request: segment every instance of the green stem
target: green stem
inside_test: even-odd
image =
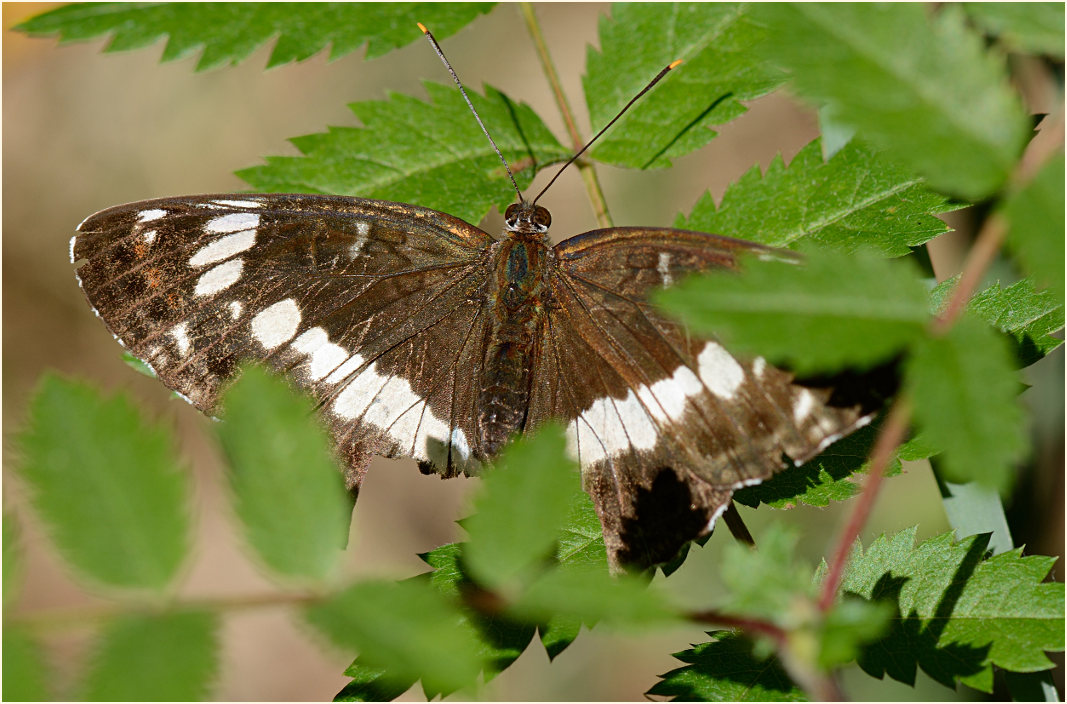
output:
[[[543,34],[531,3],[522,1],[519,7],[535,45],[543,70],[550,84],[558,107],[576,152],[582,148],[584,142],[578,130],[574,116],[563,90],[558,74],[551,59]],[[606,201],[593,165],[586,160],[579,160],[576,164],[584,182],[599,226],[603,228],[613,227],[613,223],[607,208]]]

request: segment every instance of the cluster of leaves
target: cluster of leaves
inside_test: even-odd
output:
[[[578,635],[583,623],[633,631],[655,629],[691,620],[758,619],[801,643],[813,661],[800,665],[827,669],[858,658],[865,670],[909,681],[917,665],[951,686],[954,677],[988,691],[992,664],[1024,672],[1050,666],[1042,651],[1062,648],[1062,584],[1041,583],[1053,561],[1012,552],[988,559],[977,537],[956,544],[947,535],[914,547],[912,531],[879,541],[854,557],[844,586],[853,595],[822,616],[812,606],[818,578],[811,567],[794,561],[795,535],[779,528],[762,535],[760,551],[731,545],[720,567],[729,594],[711,618],[684,612],[644,577],[609,575],[598,519],[567,455],[562,431],[553,427],[515,442],[486,475],[472,515],[463,522],[469,541],[442,546],[422,556],[433,571],[402,581],[372,580],[348,584],[336,573],[350,504],[309,401],[257,368],[249,368],[225,398],[224,422],[213,426],[228,460],[233,504],[251,552],[310,624],[336,644],[361,653],[347,672],[354,679],[337,697],[343,700],[392,699],[420,680],[427,697],[464,690],[510,666],[537,634],[550,657],[558,656]],[[174,598],[181,564],[189,556],[190,492],[166,426],[147,422],[125,397],[106,398],[87,385],[49,376],[42,382],[20,441],[25,458],[20,468],[35,508],[56,547],[76,573],[113,599],[116,606],[98,613],[99,636],[75,696],[88,699],[194,699],[206,696],[218,665],[218,625],[225,605],[208,601],[192,604]],[[764,644],[751,645],[720,631],[706,644],[679,656],[692,664],[666,675],[651,693],[736,698],[746,690],[796,698],[804,695]],[[57,695],[30,621],[16,615],[4,624],[4,685],[9,696],[38,700]],[[19,562],[18,533],[11,518],[5,517],[5,605],[15,600]],[[894,611],[900,613],[887,637],[879,638]],[[1010,602],[995,598],[1007,588],[1017,597]]]
[[[818,107],[823,137],[762,173],[756,167],[731,186],[718,204],[706,195],[676,225],[805,250],[807,265],[747,261],[744,274],[691,279],[665,293],[661,303],[742,353],[759,354],[804,373],[828,373],[903,359],[904,383],[921,435],[896,453],[905,461],[939,454],[945,478],[1005,489],[1025,448],[1016,369],[1042,358],[1062,342],[1050,334],[1063,327],[1063,150],[1025,181],[1016,174],[1032,125],[1007,79],[1003,50],[1063,55],[1063,5],[912,6],[674,4],[619,5],[600,23],[600,50],[589,49],[583,86],[593,122],[602,123],[669,60],[686,60],[592,149],[591,158],[619,166],[656,169],[703,146],[752,99],[784,86]],[[685,662],[650,691],[683,699],[802,698],[817,691],[818,676],[853,660],[869,673],[912,683],[917,666],[947,686],[960,682],[989,692],[993,667],[1032,673],[1052,667],[1043,652],[1063,649],[1063,584],[1043,583],[1052,561],[1013,551],[990,556],[981,538],[940,537],[916,546],[909,530],[856,548],[842,584],[846,595],[824,613],[813,602],[821,573],[794,562],[787,530],[762,534],[758,553],[736,546],[721,565],[729,596],[710,613],[690,614],[636,577],[608,578],[598,522],[554,431],[514,445],[487,476],[465,541],[423,555],[432,572],[404,581],[345,584],[334,572],[350,506],[307,408],[258,372],[249,372],[227,399],[227,420],[215,429],[230,461],[235,507],[253,551],[266,570],[303,601],[307,620],[336,644],[359,652],[341,699],[392,699],[420,680],[427,697],[468,688],[506,668],[538,634],[550,657],[561,653],[585,625],[649,629],[686,621],[762,625],[754,641],[722,630],[678,657]],[[79,696],[188,699],[204,696],[217,664],[217,608],[173,599],[177,571],[188,548],[188,490],[164,429],[145,423],[125,399],[104,399],[83,385],[48,378],[40,387],[23,440],[22,475],[54,543],[78,574],[123,598],[103,627]],[[429,102],[400,95],[351,105],[362,124],[293,140],[301,156],[272,158],[239,174],[258,190],[342,193],[413,202],[475,221],[513,199],[509,182],[454,88],[428,83]],[[225,6],[77,5],[46,13],[20,26],[25,32],[74,40],[114,34],[109,50],[143,47],[167,35],[166,60],[204,46],[199,68],[236,62],[277,34],[270,65],[309,57],[329,44],[335,57],[368,42],[368,57],[419,39],[415,16],[444,38],[487,10],[488,6],[250,5]],[[1007,228],[1009,249],[1026,277],[1005,287],[995,282],[970,299],[967,314],[945,330],[933,322],[956,285],[947,281],[932,291],[913,254],[947,228],[935,216],[960,206],[955,199],[989,200]],[[819,457],[736,496],[749,505],[824,504],[854,495],[876,428],[837,444]],[[539,168],[570,155],[533,111],[489,86],[471,96],[525,186]],[[14,620],[4,630],[4,685],[32,700],[45,696],[46,670],[31,624]],[[14,526],[4,517],[5,607],[18,558]],[[159,643],[183,643],[180,662],[159,652]]]

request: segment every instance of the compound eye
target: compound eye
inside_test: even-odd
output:
[[[514,225],[517,221],[519,210],[519,204],[512,204],[507,207],[504,216],[505,221],[510,225]]]
[[[533,221],[540,229],[547,230],[551,225],[551,216],[548,210],[538,205],[535,210]]]

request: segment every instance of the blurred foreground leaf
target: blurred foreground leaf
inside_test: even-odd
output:
[[[31,500],[55,544],[68,561],[86,575],[110,586],[162,590],[173,578],[188,549],[188,501],[186,481],[173,454],[174,441],[164,426],[147,424],[132,403],[122,395],[106,399],[89,386],[46,375],[31,402],[28,426],[19,437],[24,456],[18,471],[30,488]]]
[[[206,699],[218,669],[219,647],[217,636],[218,623],[215,614],[203,612],[172,612],[168,613],[121,616],[105,627],[92,658],[83,693],[84,699],[94,701],[193,701]]]
[[[342,476],[333,457],[327,432],[314,414],[313,401],[298,395],[287,383],[257,367],[248,367],[223,399],[224,421],[214,427],[229,461],[229,477],[237,513],[243,523],[247,539],[264,563],[283,576],[320,581],[330,575],[347,540],[351,505]]]

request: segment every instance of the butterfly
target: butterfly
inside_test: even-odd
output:
[[[155,199],[108,208],[85,219],[71,242],[71,259],[89,303],[115,337],[169,386],[206,414],[215,411],[220,393],[246,359],[270,365],[314,397],[344,466],[347,486],[355,494],[374,455],[415,458],[424,472],[449,476],[477,474],[512,437],[556,420],[565,423],[569,447],[581,466],[584,486],[596,504],[611,565],[643,567],[670,561],[689,540],[707,535],[736,490],[768,478],[788,463],[803,463],[834,441],[869,421],[870,410],[850,401],[839,402],[830,388],[802,384],[762,359],[738,360],[713,338],[694,335],[649,302],[652,293],[698,271],[736,268],[742,255],[783,256],[780,251],[745,241],[688,230],[653,227],[616,227],[589,231],[551,245],[549,210],[519,196],[505,212],[505,232],[498,238],[452,215],[411,204],[338,196],[289,194],[222,194]],[[633,101],[655,84],[676,62],[659,74]]]
[[[650,303],[649,294],[694,272],[737,267],[739,255],[774,255],[776,250],[740,240],[671,228],[619,227],[589,231],[553,245],[548,242],[549,211],[523,202],[508,207],[501,239],[446,213],[407,204],[339,196],[230,194],[167,198],[111,207],[84,220],[70,246],[86,299],[116,338],[168,385],[205,413],[214,411],[221,391],[245,359],[275,367],[315,397],[343,462],[348,486],[356,492],[372,455],[415,458],[423,470],[448,476],[477,474],[511,436],[561,419],[601,521],[612,564],[647,566],[671,559],[685,542],[708,533],[736,490],[769,477],[783,466],[783,454],[799,465],[870,418],[858,405],[833,406],[830,390],[795,384],[791,376],[760,359],[737,360],[714,339],[693,335]]]

